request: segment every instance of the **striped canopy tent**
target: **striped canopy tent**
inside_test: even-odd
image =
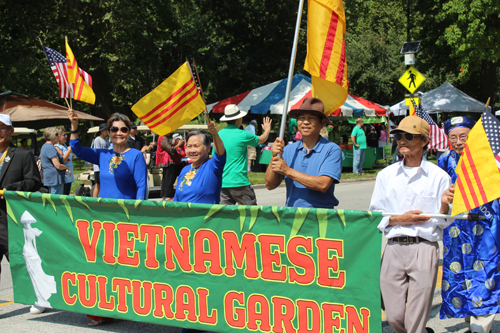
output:
[[[272,114],[282,114],[284,106],[285,92],[288,79],[284,79],[246,92],[209,105],[207,107],[209,111],[216,113],[223,113],[226,105],[231,104],[236,104],[241,110],[256,114],[267,114],[268,110]],[[356,96],[349,94],[345,103],[330,115],[335,116],[358,117],[365,116],[371,117],[378,116],[386,116],[386,108],[377,104]],[[311,87],[311,79],[301,74],[296,74],[293,78],[288,112],[291,109],[299,108],[305,98],[312,96]]]

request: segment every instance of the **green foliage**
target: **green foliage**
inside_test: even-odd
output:
[[[174,72],[185,60],[195,58],[207,104],[283,78],[287,76],[298,4],[298,0],[240,0],[236,1],[220,0],[123,0],[119,1],[61,0],[34,1],[28,5],[18,1],[0,0],[0,42],[2,46],[2,60],[0,64],[0,89],[19,92],[63,104],[57,96],[58,89],[38,40],[65,55],[64,36],[68,36],[69,42],[81,68],[92,74],[96,101],[94,106],[74,101],[74,108],[105,118],[115,111],[133,116],[130,107]],[[484,100],[498,91],[499,23],[500,5],[497,0],[353,0],[345,3],[347,21],[346,50],[351,93],[386,105],[402,100],[405,89],[396,81],[404,71],[404,61],[399,51],[406,38],[406,10],[410,4],[410,39],[422,40],[421,50],[417,55],[417,68],[428,78],[420,90],[430,90],[448,81],[476,98]],[[295,72],[302,73],[306,52],[307,3],[303,12]],[[272,122],[279,128],[279,118]]]

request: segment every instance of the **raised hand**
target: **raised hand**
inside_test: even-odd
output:
[[[266,131],[270,131],[271,130],[271,126],[272,120],[271,121],[270,117],[265,117],[263,120],[263,124],[261,125],[264,132]]]

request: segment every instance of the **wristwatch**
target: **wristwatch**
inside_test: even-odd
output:
[[[70,134],[78,134],[78,130],[72,131],[74,130],[70,130]]]

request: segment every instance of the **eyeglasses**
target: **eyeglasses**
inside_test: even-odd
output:
[[[0,132],[4,132],[8,130],[10,130],[11,127],[0,127]]]
[[[66,134],[62,134],[63,137],[66,137],[68,135]]]
[[[457,142],[459,140],[463,142],[466,142],[468,136],[466,135],[460,135],[459,137],[453,136],[449,137],[449,141],[452,142]]]
[[[404,136],[407,141],[412,141],[416,135],[408,133],[404,133]],[[403,134],[401,133],[397,133],[396,132],[395,137],[397,141],[401,141],[403,137]]]
[[[127,132],[128,134],[129,128],[125,126],[122,127],[112,126],[111,126],[109,129],[110,132],[113,133],[117,133],[119,129],[122,133],[126,134]]]
[[[58,132],[57,134],[56,132],[55,136],[59,136]]]

